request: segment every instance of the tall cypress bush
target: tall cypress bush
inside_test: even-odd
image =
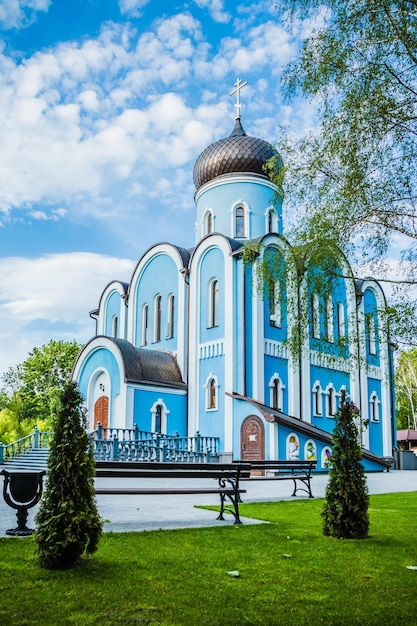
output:
[[[46,486],[35,521],[37,525],[35,537],[40,566],[51,569],[67,569],[76,564],[84,554],[95,553],[102,530],[102,523],[96,506],[94,486],[95,463],[91,441],[87,431],[87,425],[85,411],[82,407],[83,399],[75,383],[69,381],[63,387],[54,427],[54,434],[50,448]]]
[[[326,490],[326,499],[322,514],[324,521],[324,534],[340,538],[362,539],[368,537],[369,525],[369,518],[368,514],[369,498],[364,467],[361,461],[362,457],[362,450],[359,437],[360,429],[356,424],[355,420],[360,417],[360,412],[353,402],[347,400],[346,392],[343,392],[339,409],[336,415],[336,424],[333,434],[333,452],[331,458],[331,468],[329,472],[329,480]]]

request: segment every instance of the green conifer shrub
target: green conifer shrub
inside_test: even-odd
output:
[[[324,534],[330,536],[341,538],[362,539],[368,537],[369,523],[368,509],[369,503],[369,498],[364,467],[361,461],[362,455],[362,450],[359,438],[359,429],[354,419],[361,415],[354,403],[347,400],[346,392],[343,392],[339,409],[336,415],[336,424],[333,434],[333,450],[331,458],[331,467],[329,471],[329,480],[326,490],[326,499],[322,514],[324,521]]]
[[[48,464],[47,482],[35,520],[36,526],[35,538],[37,555],[41,566],[50,569],[67,569],[75,565],[84,554],[95,553],[102,530],[102,524],[96,505],[94,487],[95,461],[91,441],[87,431],[86,415],[82,405],[83,399],[75,383],[69,382],[64,385],[60,399],[60,403],[54,425],[54,435],[51,443]]]

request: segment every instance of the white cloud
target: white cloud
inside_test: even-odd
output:
[[[95,328],[88,312],[98,306],[100,296],[106,284],[114,279],[129,281],[135,264],[130,260],[101,255],[85,253],[47,255],[32,259],[20,257],[0,258],[0,343],[2,347],[0,354],[0,374],[9,367],[22,362],[32,348],[41,346],[53,339],[76,340],[81,343],[88,341],[94,334]]]
[[[213,20],[219,23],[227,23],[231,20],[231,15],[224,10],[224,0],[194,0],[198,7],[201,8],[207,9],[209,14]]]
[[[148,4],[151,0],[119,0],[119,7],[122,14],[129,15],[133,17],[137,17],[140,16],[140,10]]]
[[[2,0],[0,7],[0,28],[7,29],[15,28],[17,29],[25,27],[31,24],[36,18],[36,12],[40,11],[45,12],[48,10],[52,0]]]

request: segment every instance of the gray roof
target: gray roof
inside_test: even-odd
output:
[[[168,351],[134,347],[129,341],[123,339],[113,338],[107,338],[114,342],[118,347],[123,360],[125,382],[130,383],[155,384],[159,386],[165,386],[179,388],[186,388],[185,384],[182,380],[181,372],[176,359],[174,355]]]
[[[193,176],[196,189],[213,179],[224,174],[239,173],[251,173],[266,176],[263,167],[267,161],[278,154],[274,146],[262,139],[248,136],[244,130],[238,117],[233,131],[229,137],[218,140],[206,148],[199,156],[194,166]]]

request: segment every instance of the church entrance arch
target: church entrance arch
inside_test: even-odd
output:
[[[106,396],[101,396],[96,402],[94,406],[94,430],[96,430],[98,422],[100,422],[103,428],[108,428],[108,416],[109,398]]]
[[[265,457],[265,433],[263,421],[257,415],[250,415],[243,420],[241,427],[241,460],[246,461],[263,460]]]

